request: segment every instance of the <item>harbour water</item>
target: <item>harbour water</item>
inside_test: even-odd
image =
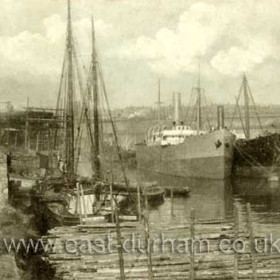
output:
[[[270,225],[276,230],[280,223],[280,182],[268,182],[267,179],[251,179],[253,178],[243,179],[211,180],[186,178],[161,174],[150,172],[140,172],[135,169],[126,169],[127,175],[130,180],[141,182],[146,182],[157,181],[160,186],[179,186],[181,187],[188,186],[191,190],[189,195],[183,196],[178,196],[174,195],[172,204],[171,197],[165,196],[164,202],[159,204],[150,205],[150,221],[151,225],[164,226],[167,224],[180,224],[188,221],[190,216],[191,209],[195,209],[196,213],[196,218],[205,220],[214,219],[226,219],[232,216],[235,204],[244,209],[244,219],[246,219],[245,215],[247,202],[251,204],[253,219],[256,224]],[[89,176],[90,166],[88,161],[81,162],[83,176]],[[121,174],[120,169],[115,175],[116,179],[122,180],[122,175],[116,176],[116,174]],[[279,228],[279,238],[280,236],[280,226]]]
[[[232,216],[235,203],[239,208],[243,209],[242,213],[244,222],[246,222],[246,207],[247,203],[251,204],[252,213],[256,235],[262,233],[269,234],[271,233],[280,238],[280,186],[279,182],[269,182],[266,180],[247,179],[237,180],[195,180],[176,177],[146,174],[142,174],[137,176],[142,180],[157,180],[161,186],[184,186],[188,185],[191,190],[190,194],[186,196],[174,196],[172,201],[171,197],[165,197],[164,203],[150,206],[150,222],[152,226],[164,226],[167,224],[179,224],[188,222],[190,215],[191,209],[195,209],[197,219],[205,220],[214,219],[226,219]]]

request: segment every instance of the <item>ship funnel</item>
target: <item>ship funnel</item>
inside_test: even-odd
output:
[[[173,107],[174,113],[173,120],[178,124],[180,123],[181,119],[181,93],[179,92],[173,92]]]
[[[218,106],[217,107],[217,128],[220,129],[224,128],[224,106],[220,105]]]

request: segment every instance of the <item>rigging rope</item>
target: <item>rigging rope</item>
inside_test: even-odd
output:
[[[233,144],[233,145],[239,153],[241,155],[239,156],[246,155],[246,157],[243,156],[243,159],[246,161],[252,166],[258,165],[260,167],[269,175],[270,175],[270,172],[267,171],[263,165],[262,165],[256,160],[248,154],[240,149],[236,144]]]
[[[233,115],[232,116],[229,128],[231,130],[233,126],[233,123],[235,116],[238,104],[239,104],[239,100],[241,96],[241,94],[243,87],[243,82],[239,90],[238,97],[236,99],[236,104]]]
[[[127,188],[129,187],[129,183],[126,174],[125,169],[123,163],[123,159],[121,153],[117,134],[115,125],[113,121],[112,114],[110,108],[108,97],[103,75],[102,70],[102,68],[99,62],[98,63],[98,69],[102,87],[103,92],[108,110],[108,114],[110,118],[111,123],[114,136],[116,144],[118,155],[125,182]]]
[[[257,117],[261,132],[263,131],[262,125],[261,122],[259,115],[257,111],[255,102],[250,88],[249,83],[247,83],[247,85],[250,97],[251,97],[252,105],[253,103],[254,110]]]

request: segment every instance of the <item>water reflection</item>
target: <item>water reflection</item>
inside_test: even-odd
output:
[[[161,186],[189,186],[191,190],[190,196],[175,196],[173,200],[173,205],[171,205],[171,197],[166,197],[164,203],[155,207],[151,207],[150,216],[151,223],[156,224],[162,224],[171,223],[180,224],[188,221],[190,214],[192,208],[196,210],[196,217],[199,219],[206,219],[225,218],[232,215],[235,203],[245,210],[246,203],[250,202],[254,219],[256,223],[263,224],[280,224],[280,186],[279,182],[267,182],[267,180],[260,179],[224,180],[201,180],[146,173],[142,173],[137,175],[140,180],[151,181],[158,181]]]
[[[280,223],[280,186],[279,182],[268,182],[267,180],[259,179],[244,179],[240,180],[233,180],[232,185],[233,183],[234,194],[235,200],[239,199],[239,204],[244,205],[249,202],[251,205],[252,209],[255,219],[258,223],[270,224],[271,223]]]
[[[234,202],[245,209],[246,203],[250,202],[252,207],[252,211],[255,222],[261,224],[280,224],[280,182],[269,182],[264,179],[253,179],[217,180],[201,180],[156,174],[151,172],[139,173],[135,170],[127,170],[129,179],[141,182],[146,181],[158,181],[161,186],[189,186],[191,192],[189,196],[178,196],[174,198],[172,207],[170,197],[166,197],[164,204],[155,205],[151,207],[150,216],[151,223],[162,225],[169,223],[179,224],[187,221],[189,217],[192,208],[196,210],[196,217],[199,219],[207,219],[224,218],[233,214]],[[90,166],[83,164],[81,170],[88,176]]]
[[[189,186],[191,193],[187,196],[174,196],[173,205],[171,205],[171,197],[166,197],[164,203],[155,207],[151,207],[150,218],[151,223],[175,223],[177,224],[185,222],[189,219],[191,208],[196,209],[196,217],[199,219],[207,219],[224,218],[232,214],[233,208],[233,189],[230,180],[223,181],[221,180],[201,180],[178,177],[175,177],[163,175],[158,175],[154,176],[150,174],[142,173],[140,179],[143,180],[150,181],[154,180],[158,181],[161,186]]]
[[[249,202],[253,205],[258,206],[262,208],[266,211],[275,211],[279,212],[280,210],[279,197],[280,199],[280,189],[279,182],[269,182],[264,179],[247,179],[237,180],[237,179],[232,181],[235,196],[243,199],[247,202]]]

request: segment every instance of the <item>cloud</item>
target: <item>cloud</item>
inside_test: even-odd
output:
[[[232,97],[238,89],[242,74],[246,70],[252,88],[257,88],[256,96],[265,101],[274,93],[273,102],[278,98],[280,59],[280,15],[280,0],[175,0],[121,0],[115,1],[93,0],[72,0],[73,24],[80,58],[86,66],[89,62],[91,50],[91,23],[90,16],[94,13],[98,51],[101,57],[107,88],[114,105],[121,106],[136,104],[151,104],[156,90],[156,80],[159,73],[163,79],[163,98],[170,100],[169,91],[186,91],[186,100],[188,96],[187,91],[194,85],[197,69],[198,57],[201,57],[202,83],[211,97],[220,102],[234,102]],[[10,98],[12,102],[18,102],[19,98],[28,96],[37,96],[40,105],[40,96],[49,97],[51,107],[55,102],[65,47],[66,15],[66,0],[47,0],[43,1],[33,0],[3,0],[0,4],[0,92],[3,98]]]
[[[240,0],[234,1],[207,1],[195,2],[186,10],[180,16],[177,25],[175,29],[165,28],[160,29],[153,37],[142,36],[123,45],[120,49],[116,51],[119,57],[131,59],[144,60],[154,72],[169,75],[176,75],[180,72],[193,72],[197,71],[197,66],[198,57],[202,57],[203,62],[210,64],[213,71],[217,71],[225,75],[236,76],[245,71],[251,71],[264,62],[268,58],[279,59],[279,55],[280,32],[274,27],[280,24],[280,18],[276,11],[280,11],[280,2],[275,0],[269,0],[265,1],[253,0],[244,1]]]
[[[43,30],[39,32],[25,30],[9,36],[5,35],[0,36],[0,78],[1,82],[0,87],[1,99],[6,98],[22,105],[26,103],[26,96],[32,96],[33,102],[40,104],[44,96],[44,106],[48,105],[52,106],[55,104],[65,49],[66,25],[65,19],[56,13],[42,20]],[[79,60],[86,66],[90,63],[91,47],[91,19],[83,17],[73,20],[73,28],[77,44]],[[112,26],[100,19],[95,22],[96,37],[98,41],[98,45],[106,44],[108,37],[114,38],[114,32]],[[9,92],[9,95],[3,94]]]
[[[43,21],[45,29],[45,33],[33,33],[29,31],[24,31],[12,36],[4,36],[0,37],[0,43],[1,71],[2,75],[9,75],[14,73],[14,71],[29,73],[35,75],[47,75],[55,77],[61,72],[60,66],[63,59],[63,55],[65,47],[65,42],[66,24],[59,15],[54,14]],[[86,47],[79,51],[90,53],[91,37],[91,20],[83,18],[73,23],[77,41],[84,47]],[[101,20],[97,20],[95,24],[96,31],[99,39],[112,35],[112,27]]]
[[[56,43],[57,41],[61,41],[65,36],[66,28],[66,24],[57,13],[53,15],[44,19],[43,22],[45,30],[45,34],[46,38],[50,44]]]
[[[211,62],[212,66],[220,72],[226,75],[239,76],[243,72],[251,72],[258,65],[264,63],[265,59],[271,56],[272,54],[270,46],[265,42],[256,43],[249,48],[243,48],[234,46],[227,50],[220,51],[212,58]]]

